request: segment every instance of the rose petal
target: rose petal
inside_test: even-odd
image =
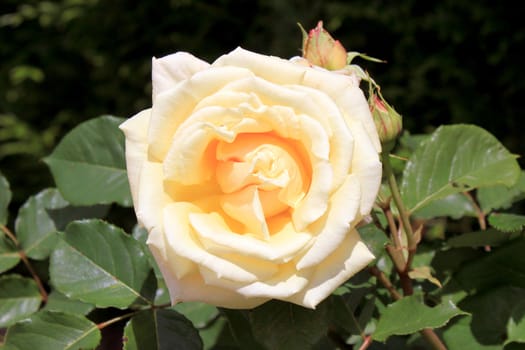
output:
[[[190,275],[180,279],[174,278],[170,271],[164,268],[159,266],[165,278],[171,299],[172,305],[182,301],[196,301],[203,302],[220,307],[235,309],[248,309],[253,308],[267,301],[267,298],[246,298],[234,291],[205,284],[203,278],[197,274]]]
[[[315,273],[309,279],[309,284],[299,293],[286,300],[312,309],[323,300],[327,297],[339,286],[352,276],[361,270],[375,258],[366,246],[360,239],[358,232],[354,229],[345,239],[335,252],[315,267]]]
[[[125,133],[125,147],[126,165],[129,183],[134,204],[138,202],[138,191],[142,164],[146,161],[147,157],[148,144],[147,143],[147,132],[151,115],[151,109],[147,109],[128,119],[118,127]]]
[[[261,297],[279,299],[285,299],[302,290],[308,283],[308,274],[305,272],[298,273],[292,265],[291,263],[280,267],[279,273],[274,276],[273,278],[265,280],[259,280],[245,286],[240,286],[235,283],[225,279],[218,279],[213,281],[213,285],[219,286],[226,289],[234,290],[245,297],[252,298],[257,297]],[[207,282],[209,278],[212,281],[214,277],[209,275],[211,274],[204,270],[200,270]]]
[[[333,194],[329,200],[329,207],[326,215],[311,226],[313,231],[319,230],[314,243],[306,253],[297,263],[297,269],[300,270],[311,267],[320,263],[328,256],[334,252],[344,239],[351,229],[357,222],[360,215],[359,211],[359,207],[361,191],[359,182],[356,175],[349,175],[339,189]],[[317,230],[316,226],[320,227]]]
[[[277,263],[283,263],[288,261],[294,257],[311,239],[311,234],[295,232],[288,219],[282,217],[279,224],[281,230],[273,233],[266,242],[254,237],[237,233],[226,224],[223,217],[216,213],[205,214],[193,213],[190,216],[190,223],[194,228],[206,250],[213,254],[221,255],[230,253],[241,254]],[[276,218],[270,222],[280,219]]]
[[[152,73],[153,95],[152,93],[153,102],[155,102],[157,95],[173,87],[178,83],[193,76],[197,72],[201,71],[209,67],[210,64],[186,52],[179,52],[165,56],[159,59],[152,57]]]
[[[163,160],[172,143],[172,138],[175,132],[183,122],[192,123],[191,118],[188,122],[188,118],[199,101],[208,96],[214,93],[233,80],[237,80],[243,77],[253,76],[253,73],[245,69],[233,67],[223,67],[212,70],[208,69],[196,73],[190,78],[181,82],[172,88],[163,92],[158,94],[152,108],[152,116],[148,136],[148,142],[150,145],[150,155],[157,159]]]
[[[166,193],[163,186],[163,176],[162,164],[153,162],[145,161],[142,166],[140,178],[140,183],[138,187],[138,199],[135,205],[135,209],[139,223],[145,227],[148,231],[162,224],[162,211],[165,206],[172,201],[171,199]]]
[[[265,240],[269,240],[269,232],[264,213],[261,202],[259,198],[259,191],[256,186],[248,186],[242,190],[232,193],[223,195],[221,199],[221,206],[223,209],[229,216],[245,225],[248,232],[260,237]]]
[[[355,151],[352,160],[352,164],[351,173],[358,176],[361,187],[361,196],[360,211],[362,215],[367,215],[373,207],[381,183],[382,171],[382,166],[376,149],[371,139],[367,136],[368,134],[360,121],[349,121],[349,127],[355,140]]]
[[[256,272],[249,270],[249,266],[240,266],[207,252],[193,236],[192,230],[189,220],[190,213],[200,212],[199,208],[189,203],[180,202],[178,203],[171,203],[164,207],[163,213],[165,236],[170,249],[176,254],[192,261],[199,265],[215,272],[218,276],[243,283],[253,282],[258,279]]]

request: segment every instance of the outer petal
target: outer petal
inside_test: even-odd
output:
[[[157,95],[173,87],[179,82],[189,78],[197,72],[205,69],[209,67],[209,63],[205,62],[186,52],[177,52],[177,53],[165,56],[159,59],[152,57],[152,76],[153,90],[152,97],[154,103]]]
[[[361,122],[357,121],[349,121],[349,126],[355,139],[355,151],[352,160],[352,165],[351,172],[359,177],[359,181],[361,185],[361,202],[360,211],[362,215],[367,215],[372,208],[380,186],[382,173],[382,165],[379,159],[379,156],[373,143]]]
[[[320,263],[336,249],[349,233],[350,229],[356,224],[356,219],[360,218],[359,209],[360,196],[361,192],[359,182],[357,176],[353,175],[349,175],[343,184],[331,198],[327,214],[312,226],[320,225],[322,227],[313,245],[303,257],[298,261],[297,266],[298,270],[311,267]]]
[[[139,184],[142,165],[146,160],[148,147],[147,140],[147,132],[151,115],[151,109],[147,109],[137,114],[120,125],[119,128],[125,133],[125,146],[127,173],[133,200],[134,203],[137,203],[138,199]]]
[[[338,249],[315,268],[315,273],[309,279],[309,284],[299,293],[287,299],[289,301],[312,309],[329,295],[339,286],[352,276],[361,270],[374,259],[373,255],[361,240],[357,231],[353,230],[340,245]]]

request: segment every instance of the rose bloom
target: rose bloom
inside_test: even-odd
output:
[[[126,136],[126,155],[129,180],[138,221],[149,231],[148,243],[168,287],[172,302],[199,301],[229,308],[252,308],[271,299],[278,299],[313,308],[349,278],[375,258],[360,238],[355,226],[371,211],[381,180],[380,143],[367,102],[355,76],[340,74],[304,64],[304,60],[291,61],[255,53],[238,48],[209,64],[187,53],[180,52],[152,61],[153,99],[152,107],[139,113],[120,125]]]

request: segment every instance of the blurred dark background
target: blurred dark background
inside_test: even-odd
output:
[[[131,1],[125,0],[66,0],[44,1],[0,0],[0,170],[9,179],[14,195],[13,207],[17,207],[31,194],[54,183],[42,160],[67,131],[82,121],[104,114],[128,117],[150,105],[150,60],[182,49],[210,61],[238,46],[261,53],[288,57],[300,54],[301,34],[297,22],[310,30],[321,18],[325,27],[349,49],[387,60],[387,65],[359,61],[383,88],[383,94],[404,117],[405,127],[412,133],[427,132],[443,123],[474,123],[492,132],[514,153],[522,155],[525,151],[522,104],[525,100],[525,77],[522,52],[525,48],[524,4],[510,0],[473,2],[464,0],[422,1],[410,0],[399,2],[372,0],[332,1],[310,0],[218,0],[214,1],[190,0]]]

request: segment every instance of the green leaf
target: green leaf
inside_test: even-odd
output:
[[[27,317],[37,311],[41,302],[41,296],[38,288],[34,280],[15,275],[0,277],[0,328],[4,328],[10,326],[18,321]]]
[[[525,343],[525,300],[521,299],[516,301],[516,304],[512,306],[511,314],[507,323],[507,335],[508,337],[505,343],[506,344],[513,342],[521,343]]]
[[[56,231],[64,229],[69,222],[78,219],[97,217],[105,216],[108,206],[79,207],[74,207],[65,201],[57,189],[46,189],[34,196],[29,198],[20,209],[15,225],[17,236],[20,244],[27,256],[33,259],[40,260],[47,258],[57,243],[57,238]]]
[[[55,290],[53,290],[48,296],[47,302],[43,310],[62,312],[76,314],[86,315],[95,308],[94,305],[90,304],[77,300],[73,300],[67,297],[63,294]]]
[[[257,341],[265,345],[267,349],[278,350],[298,350],[309,349],[320,340],[327,331],[328,327],[328,323],[326,319],[327,307],[325,302],[318,305],[316,310],[307,309],[293,304],[275,300],[272,300],[256,308],[249,312],[249,319],[254,336]]]
[[[492,246],[492,247],[501,245],[511,240],[519,237],[522,233],[509,233],[501,232],[495,229],[489,229],[482,231],[470,232],[455,236],[447,240],[446,245],[451,248],[468,247],[474,247]]]
[[[515,232],[522,231],[525,226],[525,216],[521,215],[514,214],[500,213],[494,213],[489,216],[488,220],[489,224],[498,230],[505,232]]]
[[[363,226],[358,229],[361,238],[370,250],[375,256],[378,260],[385,252],[385,246],[389,241],[389,240],[385,233],[374,224],[369,224],[364,226]]]
[[[190,320],[196,328],[201,328],[207,325],[210,321],[218,316],[219,310],[214,306],[209,304],[198,302],[182,302],[177,304],[172,308]]]
[[[201,350],[203,345],[198,333],[189,320],[174,310],[164,309],[154,309],[143,311],[132,317],[125,327],[124,334],[124,350],[140,350],[144,349],[153,350],[176,349],[187,350]]]
[[[238,348],[245,349],[262,350],[266,349],[259,342],[255,337],[253,332],[255,327],[250,326],[249,317],[249,312],[242,310],[236,310],[221,308],[221,313],[227,320],[229,327],[230,333],[236,344]]]
[[[474,217],[478,216],[473,204],[466,196],[460,193],[454,193],[444,198],[433,201],[429,203],[425,206],[418,210],[413,215],[416,217],[426,219],[448,216],[454,219],[458,219],[467,216]]]
[[[464,290],[469,291],[484,290],[492,286],[507,285],[525,288],[525,253],[525,240],[524,238],[512,241],[505,245],[494,249],[489,255],[473,260],[469,263],[464,264],[462,268],[458,269],[454,277],[457,280]]]
[[[493,345],[481,343],[473,333],[471,327],[472,317],[469,315],[467,316],[452,320],[443,332],[443,340],[445,341],[448,350],[464,350],[468,349],[485,350],[502,350],[502,344]]]
[[[103,116],[80,124],[65,136],[52,153],[45,161],[49,166],[58,188],[66,200],[75,205],[83,205],[106,204],[115,202],[125,206],[130,206],[132,201],[126,172],[124,146],[124,137],[118,127],[125,119],[108,116]]]
[[[507,286],[494,289],[490,289],[478,295],[468,298],[460,303],[463,310],[473,313],[470,324],[470,331],[478,343],[489,345],[501,345],[508,338],[507,328],[513,314],[516,315],[516,306],[525,300],[525,289]],[[521,320],[523,314],[517,319]]]
[[[5,341],[5,345],[16,349],[61,350],[94,349],[100,341],[101,337],[100,332],[97,325],[82,316],[78,315],[44,311],[35,314],[28,319],[21,321],[8,329]]]
[[[438,305],[433,307],[426,306],[418,295],[412,295],[401,299],[389,305],[382,313],[372,337],[375,340],[384,342],[390,335],[402,335],[414,333],[425,328],[436,328],[444,326],[452,317],[466,314],[450,301]]]
[[[413,212],[436,200],[444,198],[452,194],[471,190],[476,188],[500,185],[511,186],[518,180],[520,169],[515,157],[492,135],[483,129],[472,125],[453,125],[439,127],[413,154],[405,167],[401,188],[403,199],[407,207]]]
[[[512,186],[510,188],[505,186],[496,186],[478,189],[477,196],[482,211],[486,214],[495,209],[506,209],[512,206],[513,203],[524,198],[525,196],[525,171],[521,171],[518,181]]]
[[[154,277],[144,250],[138,242],[119,228],[99,220],[84,220],[74,222],[68,225],[51,257],[50,264],[50,275],[52,284],[61,292],[70,298],[77,299],[94,304],[99,307],[109,307],[126,308],[136,300],[142,303],[149,303],[151,288],[155,288]]]
[[[9,184],[6,178],[5,178],[0,171],[0,225],[6,225],[8,218],[8,206],[10,202],[12,197],[12,193],[11,193]]]
[[[0,230],[0,273],[4,272],[17,265],[20,260],[20,256],[13,242]]]

